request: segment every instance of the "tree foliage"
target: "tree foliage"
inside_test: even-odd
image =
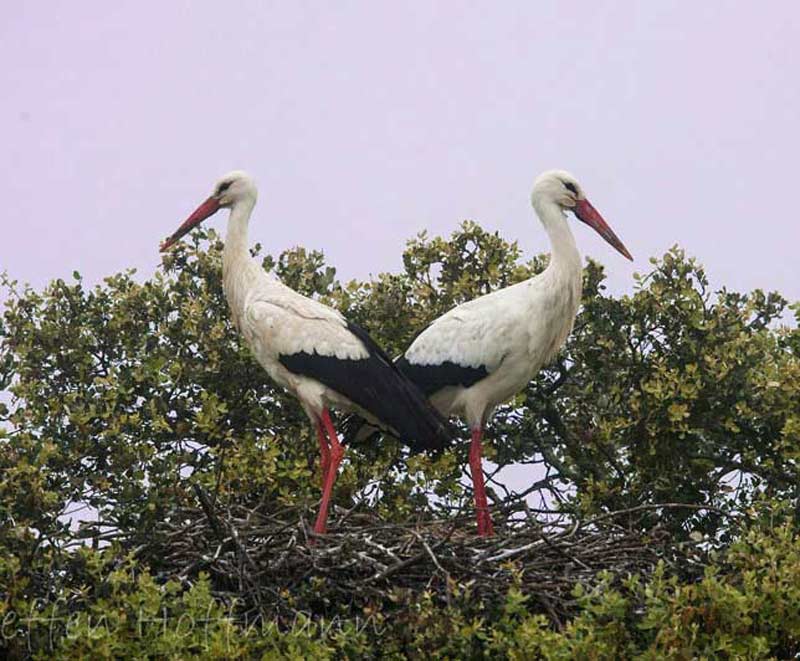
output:
[[[800,330],[780,325],[789,313],[786,302],[775,293],[712,291],[703,268],[676,247],[652,263],[631,294],[615,298],[605,291],[603,267],[589,260],[585,268],[583,304],[573,334],[555,364],[546,367],[515,400],[499,410],[489,430],[488,456],[497,466],[524,465],[531,476],[514,490],[499,479],[491,484],[495,503],[511,521],[498,532],[512,534],[515,516],[542,514],[582,518],[666,502],[700,507],[653,508],[637,526],[666,531],[674,548],[693,547],[692,571],[675,572],[666,564],[650,576],[601,574],[593,583],[574,583],[574,617],[558,622],[526,595],[524,570],[500,603],[482,604],[461,582],[452,589],[466,596],[445,608],[426,590],[404,595],[393,615],[340,609],[336,625],[322,631],[318,613],[308,612],[289,626],[247,627],[218,595],[218,584],[198,569],[176,582],[164,557],[141,552],[164,544],[164,527],[206,493],[220,509],[255,507],[277,514],[314,509],[317,499],[316,442],[297,403],[269,381],[232,328],[221,288],[221,242],[211,231],[165,257],[163,268],[146,282],[125,271],[89,289],[77,273],[38,292],[5,278],[7,303],[0,328],[0,383],[5,392],[0,433],[0,643],[17,656],[171,656],[324,656],[414,655],[581,658],[789,655],[800,651],[798,505],[800,501]],[[407,244],[401,273],[384,273],[369,281],[340,282],[320,253],[297,248],[262,261],[289,285],[331,305],[365,327],[389,353],[399,353],[423,326],[453,305],[529,277],[546,267],[545,255],[524,262],[518,246],[467,222],[448,239],[421,234]],[[436,456],[413,456],[390,439],[350,449],[334,497],[340,513],[360,508],[395,526],[452,518],[470,500],[463,479],[466,443]],[[184,623],[185,627],[141,626],[141,613]]]

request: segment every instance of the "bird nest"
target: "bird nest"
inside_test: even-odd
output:
[[[591,590],[602,572],[609,572],[620,580],[631,574],[649,575],[660,561],[685,568],[690,555],[668,544],[670,536],[664,529],[643,526],[644,518],[663,508],[692,506],[666,504],[638,507],[583,520],[557,515],[544,518],[530,514],[506,524],[493,538],[476,537],[471,517],[462,516],[403,524],[385,522],[373,514],[349,512],[326,536],[314,536],[308,523],[313,513],[300,507],[277,512],[241,506],[215,507],[208,496],[199,490],[199,507],[182,509],[161,524],[151,542],[138,552],[162,578],[192,584],[203,571],[209,576],[215,595],[228,603],[239,615],[266,617],[273,621],[291,622],[300,614],[316,617],[346,617],[365,612],[386,612],[424,597],[444,606],[459,604],[484,610],[504,603],[512,587],[525,596],[528,608],[547,614],[558,627],[576,611],[575,584]]]

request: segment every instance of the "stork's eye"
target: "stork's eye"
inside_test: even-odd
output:
[[[573,183],[569,182],[564,182],[564,186],[570,191],[574,194],[578,194],[577,188]]]
[[[218,194],[220,194],[227,190],[232,184],[234,182],[227,182],[221,183],[218,189]]]

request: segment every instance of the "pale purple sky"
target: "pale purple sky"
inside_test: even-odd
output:
[[[0,145],[0,198],[3,202],[2,269],[37,286],[78,269],[92,282],[132,265],[148,277],[159,262],[158,244],[208,193],[213,180],[231,168],[248,169],[259,181],[261,193],[250,234],[273,253],[297,244],[322,249],[344,279],[400,269],[403,242],[421,229],[448,234],[466,217],[520,241],[527,255],[549,248],[529,204],[529,189],[538,172],[553,167],[571,170],[637,259],[631,266],[587,228],[575,223],[579,248],[606,263],[614,292],[631,290],[631,274],[677,241],[706,265],[714,284],[740,289],[771,288],[800,300],[797,160],[800,149],[800,3],[794,2],[252,2],[52,2],[8,3],[0,27]]]

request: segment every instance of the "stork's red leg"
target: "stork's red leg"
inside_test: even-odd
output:
[[[339,440],[327,409],[323,409],[321,419],[330,442],[328,467],[325,478],[319,512],[314,528],[314,532],[318,534],[325,534],[326,528],[329,506],[334,483],[336,479],[338,468],[344,455],[344,449]]]
[[[318,422],[316,427],[320,449],[320,461],[321,485],[324,486],[330,462],[330,448],[321,422]]]
[[[494,534],[493,525],[489,511],[485,488],[481,456],[481,444],[482,428],[476,428],[472,430],[472,439],[469,456],[469,461],[473,484],[478,532],[482,536],[490,536]]]

